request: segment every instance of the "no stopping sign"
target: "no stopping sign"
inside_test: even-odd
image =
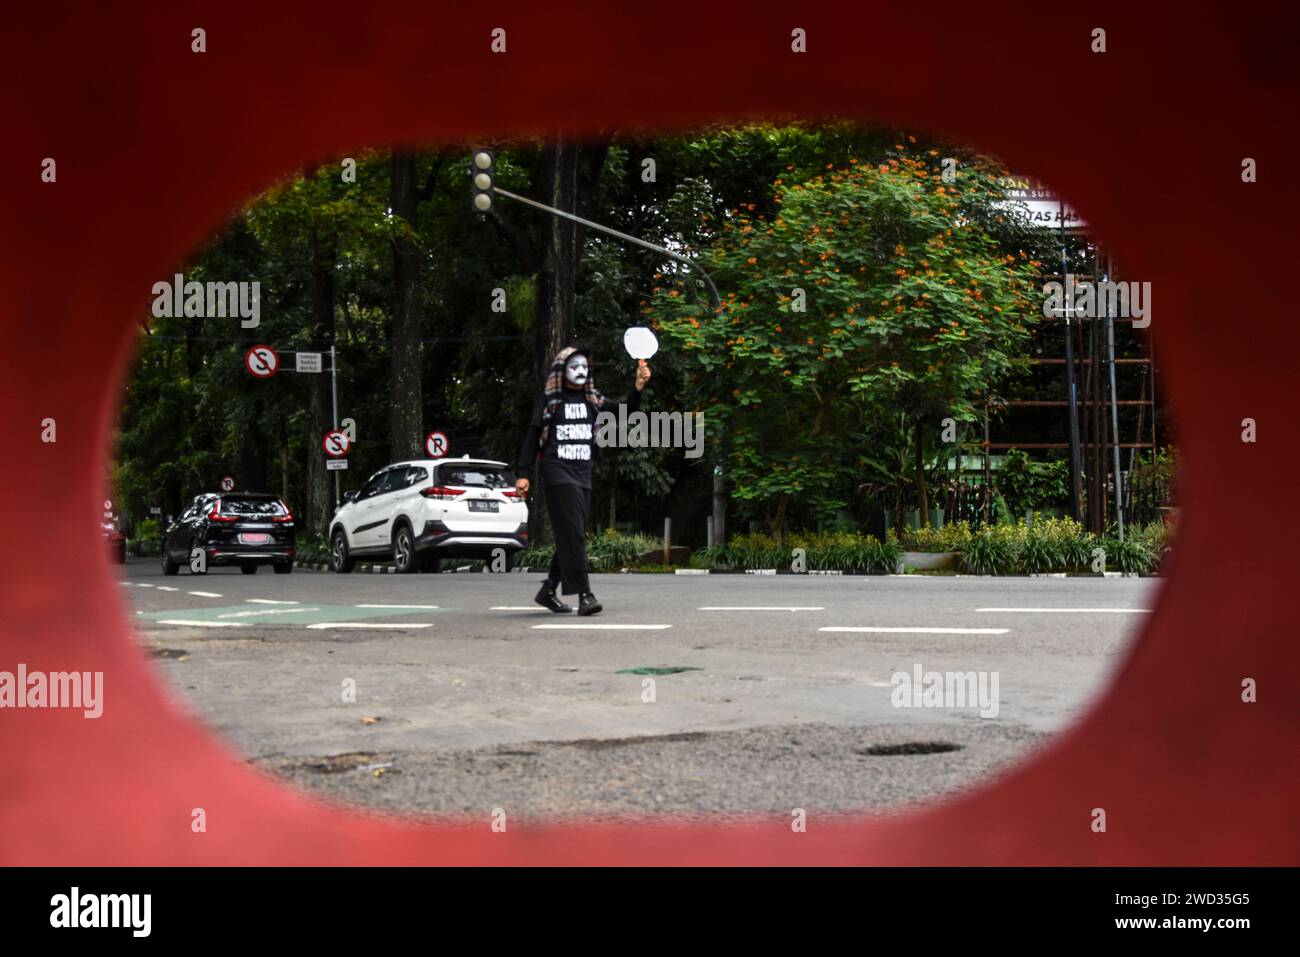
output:
[[[275,349],[267,345],[261,344],[254,346],[248,350],[245,356],[245,366],[253,376],[260,378],[267,378],[275,374],[279,365],[279,357]]]
[[[346,433],[337,430],[333,430],[326,433],[322,441],[322,447],[326,454],[332,458],[340,458],[346,455],[350,447],[350,440]]]

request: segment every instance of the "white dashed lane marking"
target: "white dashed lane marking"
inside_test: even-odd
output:
[[[293,614],[319,611],[319,608],[308,608],[292,607],[294,608],[270,609],[254,611],[244,611],[224,614],[217,616],[222,619],[261,616],[280,614]]]
[[[571,629],[594,630],[661,630],[671,628],[671,624],[596,624],[575,623],[571,624],[545,624],[532,626],[533,629],[546,629],[550,630]]]
[[[819,628],[820,632],[896,633],[901,634],[983,634],[987,635],[1006,634],[1010,629],[1000,628],[959,628],[937,627],[882,627],[850,626],[831,626]]]
[[[342,622],[338,623],[319,623],[306,626],[309,630],[340,629],[421,629],[433,627],[432,623],[404,623],[400,624],[392,623],[350,622]]]
[[[280,605],[298,605],[302,602],[294,600],[272,600],[268,599],[255,598],[244,600],[249,603]]]
[[[358,604],[354,606],[363,609],[397,609],[434,610],[440,607],[435,605],[413,604]]]
[[[696,609],[700,611],[721,611],[725,612],[746,611],[784,611],[788,612],[805,611],[816,611],[825,610],[823,606],[704,606]]]
[[[203,591],[188,591],[187,594],[201,597],[214,598],[220,598],[224,595]]]
[[[1101,613],[1132,614],[1150,613],[1151,609],[1129,608],[1070,608],[1026,607],[1018,608],[1010,607],[984,607],[975,609],[976,612],[989,613]]]
[[[158,621],[163,624],[199,627],[244,627],[242,623],[235,622],[217,621],[186,620],[180,619],[168,619]]]

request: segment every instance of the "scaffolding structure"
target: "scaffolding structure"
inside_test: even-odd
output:
[[[1122,540],[1125,525],[1151,518],[1150,503],[1138,502],[1128,492],[1127,475],[1132,472],[1139,451],[1159,449],[1155,362],[1150,329],[1134,330],[1132,317],[1067,315],[1041,318],[1040,331],[1062,330],[1058,355],[1032,357],[1034,367],[1066,368],[1066,398],[987,400],[982,447],[985,485],[991,481],[990,457],[996,450],[1070,450],[1071,515],[1094,533],[1104,534],[1113,522]],[[1082,230],[1066,228],[1067,217],[1062,203],[1060,273],[1041,275],[1042,283],[1088,281],[1097,289],[1102,281],[1123,282],[1109,253],[1093,242],[1075,243],[1079,247],[1071,263],[1068,239],[1086,239]],[[989,418],[1009,409],[1062,409],[1069,442],[991,441]],[[1124,469],[1120,455],[1128,452],[1128,467]],[[1121,423],[1120,412],[1132,413]]]

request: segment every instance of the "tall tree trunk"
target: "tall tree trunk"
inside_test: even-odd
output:
[[[329,476],[320,444],[325,433],[333,427],[329,375],[322,374],[307,374],[309,397],[309,434],[307,438],[307,494],[303,519],[307,536],[326,535],[334,509]],[[334,280],[337,240],[337,233],[320,235],[313,229],[308,233],[312,267],[312,341],[317,349],[328,350],[334,341],[335,291]]]
[[[539,385],[543,386],[553,357],[572,342],[574,331],[574,309],[577,265],[579,256],[577,224],[553,215],[547,215],[542,222],[542,265],[539,278],[537,338]],[[560,137],[547,145],[543,160],[543,195],[540,201],[561,210],[576,213],[579,149],[571,142]]]
[[[535,337],[539,393],[543,388],[555,354],[572,343],[574,332],[574,309],[579,247],[577,224],[553,215],[545,215],[542,224],[542,263],[539,275]],[[576,212],[579,151],[575,143],[558,137],[547,145],[543,160],[543,202],[560,210]],[[552,538],[549,516],[543,506],[543,483],[539,470],[535,476],[534,510],[530,516],[530,539],[538,543],[549,543]]]
[[[924,440],[922,430],[919,426],[915,431],[915,480],[918,496],[921,528],[929,528],[929,517],[928,498],[924,466]]]
[[[265,418],[264,403],[260,394],[253,400],[251,413],[244,425],[242,439],[238,456],[238,477],[239,487],[246,491],[263,491],[268,489],[267,450],[267,442],[261,426]]]
[[[423,457],[423,404],[420,343],[421,319],[421,257],[418,245],[410,235],[398,234],[393,241],[395,303],[390,339],[391,361],[390,396],[390,460]],[[416,158],[415,154],[393,151],[390,208],[413,231],[417,231],[417,213],[420,196],[416,181]]]

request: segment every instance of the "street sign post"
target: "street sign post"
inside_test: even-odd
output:
[[[266,344],[258,344],[248,350],[245,356],[245,366],[253,376],[260,378],[268,378],[274,375],[279,367],[279,356],[275,349]]]
[[[425,446],[430,458],[439,458],[445,456],[449,453],[449,442],[445,434],[439,431],[433,431],[426,436]]]

